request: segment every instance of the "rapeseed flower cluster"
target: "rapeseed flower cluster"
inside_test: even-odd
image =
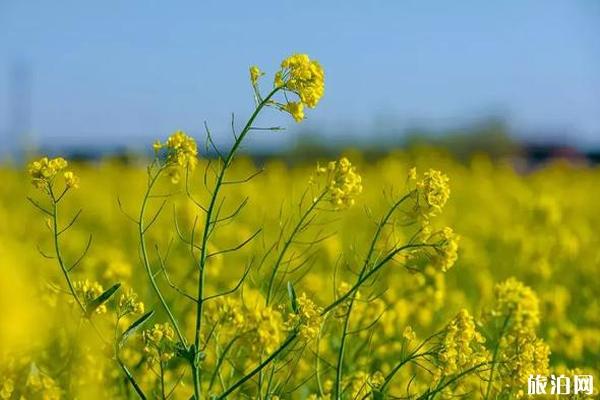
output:
[[[514,278],[509,279],[496,285],[495,290],[495,303],[486,317],[491,321],[495,321],[496,325],[501,325],[499,343],[498,343],[500,358],[499,370],[501,377],[501,383],[506,387],[516,388],[526,384],[529,375],[535,374],[546,375],[549,371],[549,362],[550,350],[547,344],[541,339],[537,337],[537,330],[540,322],[539,301],[537,296],[533,290]]]
[[[466,309],[462,309],[448,325],[445,329],[440,350],[438,354],[438,359],[440,363],[440,372],[444,375],[451,375],[473,367],[486,361],[488,357],[487,351],[483,345],[485,341],[484,337],[477,331],[474,319]]]
[[[452,228],[448,227],[438,230],[433,230],[429,223],[425,222],[420,230],[418,237],[422,240],[422,243],[415,245],[411,250],[407,256],[408,265],[413,269],[418,269],[424,272],[420,279],[423,285],[427,279],[441,279],[441,276],[435,276],[437,271],[442,272],[446,272],[453,267],[458,258],[458,253],[460,236],[456,234]],[[438,284],[441,282],[433,282]]]
[[[47,157],[42,157],[42,158],[29,164],[28,172],[32,180],[33,185],[39,189],[49,189],[53,183],[57,175],[62,174],[66,188],[71,189],[71,188],[76,189],[79,185],[79,179],[72,171],[66,170],[68,166],[68,162],[64,158],[60,157],[50,159]]]
[[[62,390],[50,376],[44,374],[34,367],[32,368],[25,384],[29,392],[32,397],[42,398],[44,400],[58,400],[62,398]]]
[[[534,332],[540,322],[539,307],[539,299],[533,290],[514,278],[509,279],[496,285],[495,290],[495,295],[496,301],[494,307],[490,312],[493,317],[503,317],[507,318],[509,331],[519,335]]]
[[[102,294],[104,290],[101,284],[97,282],[86,279],[82,281],[77,281],[73,284],[76,294],[83,300],[84,304],[90,303],[91,301],[95,299]],[[106,313],[107,309],[106,304],[102,304],[96,308],[94,312],[98,314]]]
[[[64,392],[56,381],[56,380],[47,374],[42,372],[38,366],[32,363],[24,367],[26,370],[26,378],[15,382],[15,376],[10,376],[6,375],[0,376],[0,399],[7,400],[15,398],[24,399],[28,398],[48,400],[58,400],[64,398]]]
[[[356,168],[345,156],[338,161],[332,161],[328,163],[326,167],[318,165],[316,171],[317,175],[325,175],[326,184],[326,198],[332,204],[335,209],[340,209],[347,208],[354,205],[356,196],[360,194],[363,189],[361,176],[356,172]]]
[[[122,316],[130,314],[143,314],[145,309],[144,304],[141,300],[140,302],[138,295],[129,287],[125,292],[121,294],[118,304],[118,315]]]
[[[162,324],[156,324],[151,328],[144,330],[142,334],[142,339],[144,346],[143,351],[146,357],[146,360],[149,365],[153,365],[159,363],[165,363],[171,360],[175,354],[175,333],[172,327],[169,323],[164,323]]]
[[[416,168],[412,168],[409,172],[409,180],[416,186],[416,197],[415,210],[418,215],[426,219],[440,214],[450,196],[449,177],[438,170],[430,169],[424,173],[420,181],[418,178]]]
[[[446,227],[441,230],[435,232],[429,236],[428,241],[430,243],[435,243],[434,251],[431,258],[431,264],[443,272],[448,271],[455,263],[458,258],[458,245],[460,238],[450,227]]]
[[[180,169],[186,169],[193,172],[198,162],[198,153],[196,141],[191,137],[182,131],[175,131],[164,143],[157,141],[152,145],[157,156],[163,151],[165,152],[165,165],[173,183],[177,183],[180,179]]]
[[[323,320],[322,314],[322,308],[316,305],[312,300],[307,297],[306,293],[303,293],[296,299],[297,303],[297,311],[289,314],[286,324],[289,331],[298,331],[299,335],[303,341],[307,342],[317,337]]]
[[[14,390],[14,382],[12,378],[8,377],[4,377],[0,378],[0,399],[7,400],[5,399],[10,399]]]
[[[240,340],[247,344],[255,352],[260,351],[271,352],[277,347],[283,338],[284,330],[284,322],[280,312],[274,308],[264,305],[264,299],[258,294],[253,292],[248,294],[249,298],[244,301],[237,298],[227,297],[220,298],[208,307],[207,314],[208,318],[215,326],[216,331],[224,341],[240,335]]]
[[[253,86],[257,86],[259,78],[264,75],[264,71],[263,73],[258,66],[254,65],[249,68],[251,82]]]
[[[322,97],[324,92],[324,71],[320,64],[315,60],[311,60],[307,54],[295,54],[282,61],[280,70],[275,75],[274,85],[286,91],[294,93],[299,97],[299,101],[289,101],[281,107],[283,110],[291,114],[298,123],[304,119],[304,107],[315,108]]]

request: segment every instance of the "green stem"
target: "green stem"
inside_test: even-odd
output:
[[[414,244],[409,244],[405,245],[393,250],[370,270],[361,277],[357,281],[346,293],[333,302],[328,306],[323,309],[321,315],[324,315],[344,301],[350,296],[367,280],[373,275],[377,272],[394,257],[399,253],[405,250],[413,248],[430,247],[435,247],[435,244],[421,243]]]
[[[290,245],[307,218],[314,209],[327,193],[327,188],[314,200],[310,206],[304,213],[285,242],[283,247],[273,267],[271,275],[269,281],[266,299],[266,305],[269,305],[272,294],[274,281],[280,265]]]
[[[348,304],[348,309],[345,315],[343,330],[340,344],[340,348],[338,352],[338,357],[336,370],[335,391],[335,399],[341,399],[341,389],[342,377],[343,363],[347,334],[350,322],[350,318],[351,312],[355,297],[353,295]]]
[[[152,287],[169,319],[173,325],[179,340],[187,348],[187,343],[181,331],[180,327],[165,299],[155,279],[151,268],[146,246],[145,234],[144,217],[149,197],[154,186],[163,169],[161,167],[155,175],[150,177],[147,189],[143,199],[140,211],[138,227],[138,231],[142,256],[142,261],[149,279]]]
[[[129,370],[119,357],[117,354],[116,360],[129,382],[133,387],[136,393],[139,397],[142,400],[146,400],[147,398],[139,385]]]
[[[199,361],[199,353],[201,333],[203,305],[204,301],[205,271],[208,239],[213,221],[211,221],[216,202],[226,171],[229,167],[239,147],[252,126],[254,121],[260,112],[280,88],[276,86],[269,94],[256,108],[238,137],[237,137],[224,162],[223,166],[218,175],[209,205],[206,211],[206,217],[200,251],[198,289],[194,346],[195,353],[193,362],[196,366],[192,368],[195,396],[196,400],[200,400],[201,390],[201,372],[198,367]]]
[[[510,316],[510,312],[504,320],[503,324],[496,343],[493,354],[492,359],[492,363],[490,369],[490,375],[487,386],[485,400],[487,400],[491,394],[491,390],[493,382],[493,377],[494,375],[496,362],[500,346],[500,342],[504,334],[508,324]]]
[[[405,195],[392,205],[382,220],[378,225],[377,229],[371,241],[363,266],[357,279],[357,284],[354,286],[357,288],[364,282],[363,278],[368,269],[372,255],[375,249],[375,247],[384,228],[396,209],[408,198],[412,195],[412,191]],[[348,328],[355,297],[356,296],[352,295],[349,302],[347,311],[344,317],[344,323],[340,346],[336,370],[335,393],[337,399],[341,399],[341,386],[343,367],[343,362]],[[354,294],[354,290],[351,289],[348,294]]]
[[[63,260],[59,242],[58,219],[58,203],[62,198],[66,192],[66,189],[57,200],[51,187],[48,187],[48,193],[52,201],[52,210],[53,238],[55,253],[57,260],[68,286],[69,290],[85,317],[88,317],[85,306],[82,301],[76,293],[70,274]],[[137,383],[134,377],[120,359],[117,352],[115,353],[117,362],[130,383],[133,386],[136,393],[142,400],[146,400],[146,397],[143,391]],[[89,320],[90,323],[102,341],[103,339],[100,333],[94,324]]]
[[[63,260],[60,248],[59,240],[58,223],[58,203],[51,188],[49,190],[50,196],[52,200],[52,211],[53,233],[53,237],[55,253],[57,260],[68,286],[71,295],[75,298],[76,302],[82,311],[84,316],[87,315],[86,309],[83,303],[79,297],[76,293],[75,289],[70,276],[69,272],[66,267]]]
[[[271,355],[262,362],[250,372],[236,382],[225,391],[221,395],[217,397],[217,400],[225,399],[229,395],[259,372],[278,356],[282,352],[295,340],[297,336],[297,332],[294,332],[281,344],[279,348],[274,351]]]

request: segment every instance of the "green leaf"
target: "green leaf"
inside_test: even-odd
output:
[[[119,289],[121,285],[120,283],[116,283],[97,297],[86,304],[86,312],[89,318],[96,309],[109,300],[112,295]]]
[[[143,315],[131,324],[124,332],[121,336],[120,341],[121,346],[125,341],[126,341],[128,337],[136,331],[149,319],[153,316],[155,310],[151,310]]]
[[[299,312],[297,302],[297,298],[296,293],[291,282],[288,282],[287,285],[288,293],[290,300],[292,309],[296,314]]]

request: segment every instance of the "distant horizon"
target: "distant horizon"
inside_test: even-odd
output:
[[[441,130],[428,129],[417,126],[396,131],[402,134],[395,136],[391,134],[396,128],[389,126],[375,132],[381,136],[377,142],[372,142],[358,132],[348,132],[344,135],[331,133],[322,135],[316,130],[296,128],[291,131],[273,132],[256,132],[254,137],[250,137],[242,152],[251,155],[268,155],[287,154],[305,146],[342,151],[353,149],[371,151],[375,150],[383,152],[387,150],[410,148],[414,143],[420,141],[434,145],[447,145],[455,139],[478,135],[480,131],[489,129],[495,124],[502,128],[501,135],[514,145],[523,149],[545,148],[550,149],[571,148],[583,154],[592,155],[600,154],[600,146],[577,145],[561,135],[545,136],[540,139],[533,136],[528,137],[511,132],[504,120],[489,118],[468,126],[457,127]],[[140,133],[119,138],[102,135],[92,138],[71,137],[47,138],[43,141],[31,142],[13,150],[13,154],[33,151],[51,155],[85,154],[100,159],[103,155],[152,154],[151,144],[153,140],[145,135]],[[231,143],[227,140],[221,140],[216,143],[220,149],[227,148]],[[203,147],[205,132],[193,135]],[[0,152],[0,160],[10,154]],[[493,153],[496,149],[490,147],[488,152]],[[320,139],[327,136],[327,141]],[[214,150],[207,152],[214,155]],[[202,154],[206,153],[202,148]]]

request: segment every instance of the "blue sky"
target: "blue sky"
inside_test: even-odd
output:
[[[294,52],[305,52],[320,60],[326,71],[326,94],[318,108],[309,113],[304,127],[332,136],[358,135],[367,140],[376,140],[372,128],[382,121],[402,127],[418,125],[436,128],[463,126],[491,114],[504,117],[515,130],[531,137],[569,135],[565,138],[578,145],[600,146],[600,2],[596,0],[555,0],[449,1],[417,0],[375,1],[171,1],[34,1],[0,0],[0,132],[6,132],[10,124],[10,71],[17,65],[26,65],[30,72],[32,100],[31,132],[39,143],[58,142],[85,144],[113,143],[142,144],[180,128],[200,136],[206,119],[217,136],[225,138],[231,111],[240,119],[246,117],[253,103],[246,70],[251,63],[273,73],[282,58]],[[264,116],[263,125],[274,123],[290,126],[289,133],[262,133],[255,143],[272,143],[299,132],[293,122],[272,113]]]

